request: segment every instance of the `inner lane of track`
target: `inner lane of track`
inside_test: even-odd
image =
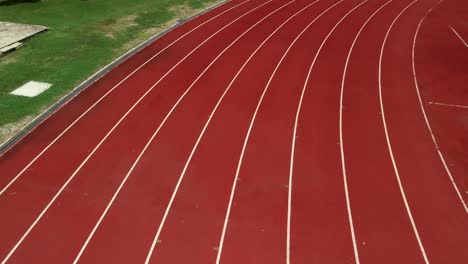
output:
[[[463,161],[463,153],[454,156],[446,143],[451,133],[464,140],[462,134],[441,129],[429,122],[451,118],[450,112],[434,113],[425,105],[426,88],[427,71],[441,66],[442,62],[418,59],[418,54],[433,51],[425,45],[432,42],[424,35],[433,28],[440,31],[447,17],[455,2],[464,7],[468,4],[457,0],[232,0],[174,29],[118,66],[57,111],[0,158],[0,263],[380,263],[468,263],[468,224],[466,170],[447,168],[445,157]],[[456,85],[462,75],[451,74],[452,82]],[[462,56],[457,62],[468,67]],[[466,117],[467,111],[456,114]]]

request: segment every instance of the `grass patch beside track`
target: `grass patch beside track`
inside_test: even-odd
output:
[[[179,18],[185,18],[199,12],[206,6],[219,1],[207,0],[44,0],[0,0],[0,15],[1,21],[41,25],[49,27],[49,31],[40,34],[26,41],[24,46],[18,50],[0,57],[0,144],[19,130],[22,126],[95,72],[138,44],[172,24]],[[52,83],[52,87],[42,94],[34,98],[21,97],[8,94],[13,90],[31,80]]]

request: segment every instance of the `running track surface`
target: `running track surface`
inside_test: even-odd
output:
[[[316,0],[233,0],[176,28],[114,69],[51,116],[0,158],[0,263],[338,263],[468,263],[468,89],[468,23],[468,3],[464,0]]]

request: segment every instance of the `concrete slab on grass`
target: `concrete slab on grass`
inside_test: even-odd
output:
[[[6,22],[0,22],[0,49],[13,44],[19,42],[24,39],[28,38],[36,34],[48,29],[47,27],[38,25],[21,24]]]
[[[29,82],[11,92],[10,94],[15,95],[29,97],[34,97],[40,94],[52,86],[52,84],[42,82],[30,81]]]
[[[15,43],[14,43],[10,45],[0,48],[0,54],[3,53],[5,53],[15,49],[17,49],[23,45],[21,42],[17,42]]]

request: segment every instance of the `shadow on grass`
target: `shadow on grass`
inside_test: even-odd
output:
[[[37,3],[41,1],[42,0],[0,0],[0,6],[8,6],[17,4],[30,3]]]

